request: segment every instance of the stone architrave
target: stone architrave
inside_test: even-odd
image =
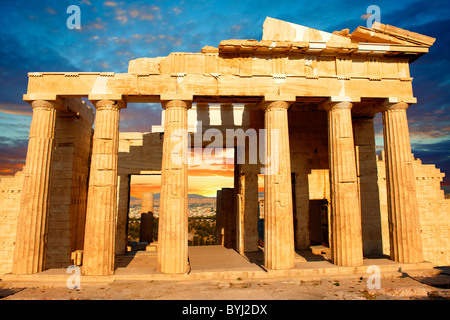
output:
[[[158,241],[157,266],[159,272],[164,273],[183,273],[187,272],[188,264],[188,184],[187,161],[187,112],[192,103],[181,100],[171,100],[169,101],[163,101],[162,105],[165,110],[164,134],[161,179],[161,190]]]
[[[359,266],[363,264],[362,236],[361,221],[361,213],[358,189],[358,185],[351,113],[352,103],[347,101],[337,102],[328,102],[320,106],[328,112],[328,126],[330,179],[331,195],[331,235],[330,240],[332,262],[337,265],[342,266]]]
[[[119,131],[119,113],[121,109],[126,106],[124,102],[112,100],[93,101],[97,111],[96,113],[95,126],[93,138],[93,145],[90,174],[86,219],[84,252],[83,257],[83,273],[87,275],[109,275],[114,273],[115,239],[117,207],[117,190],[118,178],[117,174]]]
[[[408,104],[401,102],[391,102],[388,98],[380,108],[383,116],[383,124],[386,168],[386,179],[388,210],[388,218],[390,238],[390,254],[392,260],[403,263],[417,263],[423,261],[422,248],[422,244],[420,232],[419,215],[417,202],[415,178],[413,168],[413,156],[411,152],[411,146],[410,142],[406,111]]]
[[[290,103],[285,101],[264,102],[263,107],[265,114],[266,144],[266,157],[264,183],[265,185],[264,194],[265,202],[264,208],[265,224],[265,238],[264,242],[265,258],[265,268],[274,270],[293,269],[295,261],[292,192],[291,181],[289,137],[288,126],[288,117],[287,113]]]
[[[62,107],[61,102],[55,101],[48,101],[38,100],[31,102],[33,113],[30,129],[22,194],[21,199],[14,257],[13,273],[20,274],[29,274],[41,272],[45,269],[46,246],[47,240],[47,226],[49,203],[49,193],[51,177],[52,161],[53,156],[56,115],[57,109]]]

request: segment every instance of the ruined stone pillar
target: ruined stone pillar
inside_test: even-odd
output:
[[[330,241],[332,262],[337,265],[342,266],[358,266],[363,264],[362,236],[361,225],[361,213],[358,189],[358,183],[356,169],[356,163],[352,124],[351,110],[352,102],[329,102],[321,105],[328,113],[328,125],[330,180],[331,194],[331,236]]]
[[[105,100],[93,101],[96,108],[95,131],[94,129],[89,185],[85,232],[85,239],[83,261],[83,273],[87,275],[109,275],[114,273],[115,240],[117,207],[117,190],[118,180],[117,171],[118,155],[119,133],[119,115],[120,109],[124,107],[125,103],[121,101]]]
[[[238,229],[237,233],[238,235],[237,243],[238,247],[238,252],[242,255],[246,252],[251,252],[258,251],[258,235],[257,231],[258,211],[258,176],[256,172],[246,171],[241,173],[239,180],[239,186],[241,202],[240,210],[238,212],[238,221],[237,225]]]
[[[152,192],[146,192],[142,194],[141,211],[140,237],[139,241],[151,243],[153,240],[153,214],[154,206],[153,204],[154,200],[154,196]]]
[[[221,208],[223,217],[224,228],[223,229],[223,243],[224,247],[232,249],[236,249],[236,236],[237,230],[236,211],[235,209],[236,205],[235,188],[222,188],[221,199],[222,204]]]
[[[371,114],[370,116],[361,116],[353,117],[353,129],[357,163],[357,172],[359,183],[359,189],[361,209],[361,224],[362,230],[363,252],[364,256],[369,257],[373,257],[382,256],[383,251],[382,246],[382,231],[378,182],[378,173],[376,153],[374,125],[374,118]]]
[[[223,238],[224,230],[224,217],[222,209],[222,190],[217,190],[216,197],[216,245],[220,245],[224,246],[224,236]]]
[[[188,186],[187,161],[187,111],[191,104],[190,102],[178,100],[164,101],[162,104],[165,111],[164,134],[161,179],[161,190],[159,224],[158,237],[158,248],[157,259],[158,271],[164,273],[183,273],[187,272],[188,262]]]
[[[245,172],[244,197],[244,251],[249,252],[258,251],[258,234],[257,230],[258,212],[258,174],[255,172]]]
[[[47,237],[47,225],[49,202],[50,175],[52,167],[52,160],[54,148],[54,137],[55,131],[56,109],[61,107],[61,103],[54,101],[32,101],[33,114],[29,134],[29,140],[26,159],[26,164],[24,170],[24,180],[21,199],[15,248],[13,269],[13,273],[20,274],[29,274],[41,272],[45,269],[45,264]]]
[[[383,115],[383,125],[386,169],[386,178],[388,209],[388,215],[390,238],[390,245],[391,259],[398,262],[405,263],[415,263],[423,261],[418,209],[414,176],[410,140],[406,112],[408,105],[407,103],[390,103],[388,99],[380,109]]]
[[[264,176],[265,190],[264,204],[265,226],[265,268],[277,270],[294,268],[295,259],[292,196],[290,156],[288,124],[288,117],[287,113],[290,103],[283,101],[277,101],[273,102],[267,102],[262,105],[265,112],[266,147],[265,178]]]
[[[126,254],[127,250],[128,234],[127,236],[128,213],[129,206],[130,188],[130,175],[126,174],[122,174],[118,173],[118,186],[117,188],[118,196],[116,230],[116,235],[115,246],[116,254]]]

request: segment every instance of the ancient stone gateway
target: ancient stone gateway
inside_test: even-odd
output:
[[[403,263],[430,261],[438,265],[449,264],[449,205],[438,185],[443,176],[434,166],[424,166],[411,153],[406,109],[415,103],[408,64],[427,52],[435,39],[391,26],[375,23],[372,29],[360,27],[350,34],[346,30],[329,33],[274,19],[266,18],[262,40],[223,40],[217,48],[206,46],[198,53],[172,53],[166,57],[130,60],[128,73],[59,73],[49,72],[29,73],[28,89],[23,99],[31,104],[33,114],[25,169],[13,178],[1,180],[3,190],[19,189],[21,196],[2,197],[6,207],[0,213],[15,222],[2,225],[1,273],[34,274],[49,268],[69,265],[71,253],[83,251],[82,270],[85,275],[110,275],[114,273],[115,255],[126,251],[126,224],[130,174],[161,173],[161,196],[157,261],[159,273],[186,273],[188,269],[187,212],[187,163],[174,161],[185,156],[186,148],[176,148],[183,137],[178,132],[196,132],[196,122],[201,119],[203,131],[213,128],[224,134],[224,147],[226,129],[266,130],[265,156],[278,164],[277,171],[265,170],[270,165],[248,162],[249,152],[243,162],[235,164],[235,188],[219,192],[217,220],[222,243],[242,253],[258,250],[258,207],[257,178],[264,171],[264,267],[270,270],[285,270],[295,268],[295,250],[307,250],[317,235],[316,214],[325,207],[328,223],[325,233],[331,248],[331,261],[338,266],[362,266],[364,257],[388,254],[392,260]],[[129,103],[162,103],[164,122],[151,133],[119,133],[119,113]],[[376,156],[373,117],[382,112],[385,150],[381,156]],[[96,110],[95,121],[93,112],[82,99],[89,98]],[[237,143],[233,147],[249,150],[250,146]]]

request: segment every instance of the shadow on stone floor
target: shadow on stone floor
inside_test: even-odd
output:
[[[295,252],[295,262],[307,262],[326,261],[330,261],[330,249],[322,246],[321,248],[317,248],[306,250],[300,250]],[[264,267],[264,252],[262,247],[258,251],[254,252],[245,252],[245,256],[250,262],[255,264],[260,267]]]

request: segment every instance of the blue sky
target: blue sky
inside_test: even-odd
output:
[[[31,112],[29,105],[21,101],[27,87],[27,73],[35,71],[102,71],[127,72],[128,61],[135,58],[164,56],[174,51],[199,52],[204,45],[217,46],[222,39],[261,39],[263,21],[268,16],[330,32],[347,28],[352,32],[358,26],[367,24],[361,17],[365,14],[368,6],[374,4],[381,8],[381,22],[437,38],[429,53],[411,65],[414,93],[419,102],[408,110],[413,152],[425,163],[433,163],[447,174],[446,183],[450,185],[450,37],[448,32],[450,25],[450,4],[446,1],[327,1],[287,1],[283,0],[235,1],[106,1],[84,0],[58,1],[1,1],[0,6],[2,28],[0,28],[0,174],[12,173],[24,163]],[[148,104],[135,104],[121,112],[121,130],[150,131],[151,125],[160,123],[160,106]],[[66,11],[69,5],[79,5],[81,12],[81,30],[67,29],[66,22],[70,15]],[[382,146],[380,117],[376,117],[377,145]]]

